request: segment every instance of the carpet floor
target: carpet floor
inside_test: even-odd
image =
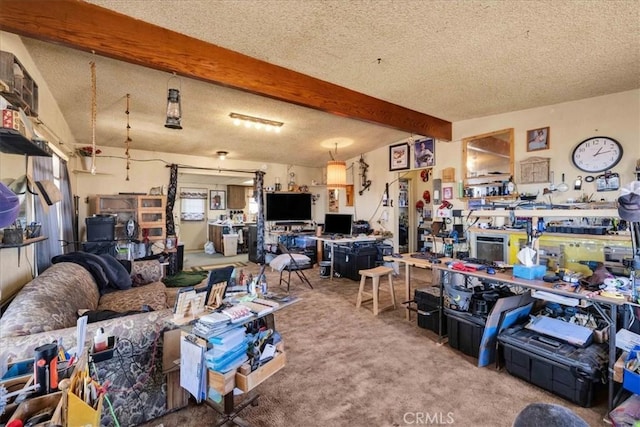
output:
[[[531,402],[557,403],[573,410],[591,426],[605,425],[603,418],[606,414],[606,392],[604,388],[592,408],[580,407],[508,374],[504,368],[498,370],[493,366],[478,368],[474,359],[438,342],[435,333],[417,326],[415,315],[407,322],[401,308],[374,316],[368,307],[354,308],[359,283],[343,278],[331,280],[320,278],[318,267],[304,272],[313,284],[313,290],[292,275],[291,295],[300,297],[300,301],[276,313],[276,326],[284,340],[287,360],[286,366],[248,394],[260,393],[259,404],[242,410],[241,417],[253,426],[403,426],[431,424],[452,424],[464,426],[511,426],[518,413]],[[191,402],[188,407],[144,424],[144,427],[214,425],[219,418],[213,408]],[[412,290],[426,285],[427,270],[416,270],[412,275]],[[397,299],[400,303],[404,297],[404,278],[402,274],[394,278]],[[266,271],[271,292],[278,289],[278,272]],[[250,263],[247,269],[255,274],[260,267]],[[389,298],[382,291],[381,298]],[[244,396],[237,396],[238,404]]]

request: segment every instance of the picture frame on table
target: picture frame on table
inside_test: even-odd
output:
[[[210,190],[210,210],[226,210],[226,191],[222,190]]]
[[[550,140],[549,135],[550,131],[550,127],[542,127],[544,128],[533,129],[527,131],[527,152],[535,151],[550,149]]]
[[[389,171],[405,170],[410,168],[410,149],[409,144],[405,142],[405,143],[396,144],[389,147]]]
[[[413,159],[413,168],[421,169],[435,166],[435,140],[432,138],[422,138],[418,139],[414,142]]]

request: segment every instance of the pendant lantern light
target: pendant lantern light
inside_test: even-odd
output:
[[[339,161],[335,160],[333,155],[329,152],[331,159],[327,164],[327,188],[343,188],[347,186],[346,177],[346,161]],[[337,142],[335,151],[337,156]]]

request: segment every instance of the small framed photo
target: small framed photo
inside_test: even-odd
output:
[[[443,187],[442,190],[442,195],[444,200],[448,200],[453,199],[453,187]]]
[[[391,171],[409,169],[410,149],[408,143],[402,143],[400,144],[393,145],[388,149],[390,150],[389,169]]]
[[[532,151],[545,150],[550,148],[549,143],[549,135],[550,127],[545,127],[527,131],[527,151],[531,152]]]
[[[210,210],[226,210],[226,191],[220,190],[210,190]]]
[[[435,166],[435,140],[432,138],[423,138],[415,141],[414,145],[413,166],[415,168],[422,168],[431,167]]]

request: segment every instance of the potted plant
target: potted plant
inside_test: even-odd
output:
[[[76,149],[76,152],[80,158],[83,166],[85,170],[91,170],[92,163],[92,159],[94,152],[93,146],[84,146]],[[97,148],[95,150],[95,155],[101,154],[101,150]]]

